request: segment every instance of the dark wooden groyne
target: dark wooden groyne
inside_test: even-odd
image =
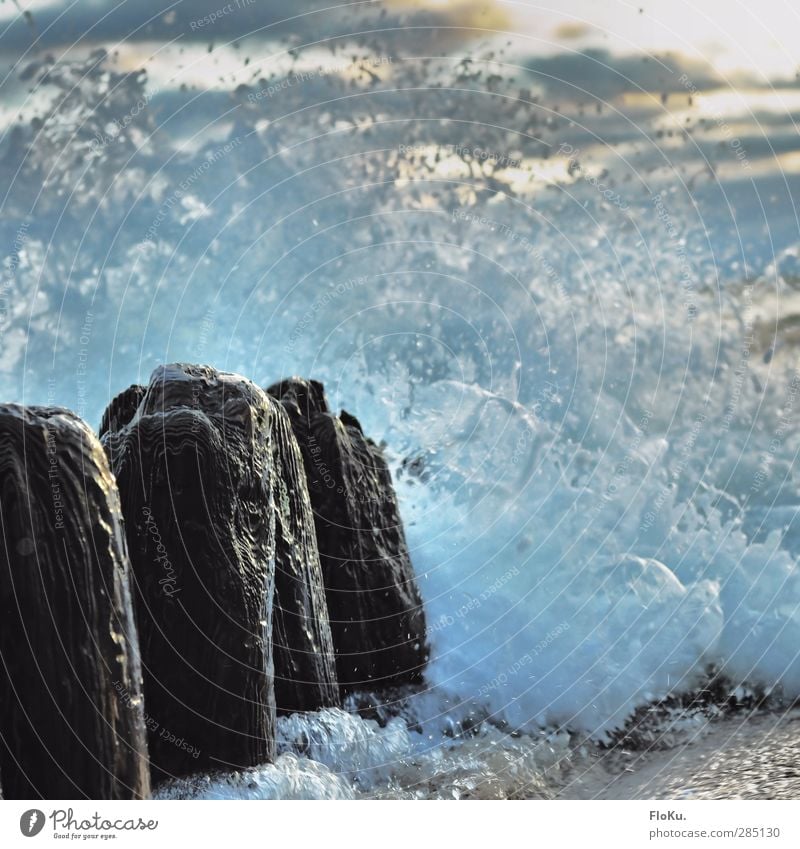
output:
[[[136,798],[149,796],[151,783],[195,772],[253,766],[273,759],[276,715],[339,705],[344,694],[420,681],[427,658],[424,617],[388,468],[380,451],[350,414],[332,415],[320,384],[293,377],[265,391],[243,377],[204,366],[176,364],[156,368],[147,386],[131,386],[108,404],[98,438],[71,412],[46,408],[0,406],[0,506],[4,545],[0,568],[0,784],[4,798]]]
[[[0,562],[0,776],[4,798],[92,798],[125,799],[149,796],[150,791],[140,670],[130,584],[130,572],[117,489],[101,445],[91,429],[68,410],[0,405],[0,495],[2,531]]]
[[[269,390],[286,408],[304,460],[319,549],[340,686],[343,693],[419,681],[427,659],[424,616],[389,470],[378,446],[364,435],[359,420],[344,411],[338,416],[331,412],[321,383],[294,378],[272,386]]]

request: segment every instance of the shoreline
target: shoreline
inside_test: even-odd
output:
[[[583,770],[575,769],[556,795],[559,799],[604,800],[654,799],[664,800],[725,799],[800,799],[800,707],[785,710],[731,715],[710,721],[689,734],[685,741],[669,748],[638,752],[621,749],[606,752]]]

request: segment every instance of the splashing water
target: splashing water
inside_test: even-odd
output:
[[[7,128],[2,141],[4,266],[2,278],[0,372],[5,397],[27,403],[61,403],[96,422],[109,397],[164,361],[200,361],[245,374],[266,385],[293,372],[324,380],[332,398],[352,411],[389,453],[427,614],[432,652],[426,692],[408,696],[399,714],[379,722],[337,709],[280,719],[281,754],[275,764],[233,776],[198,778],[162,789],[166,796],[288,798],[549,796],[566,761],[581,757],[568,733],[602,741],[641,705],[698,687],[711,668],[729,680],[791,699],[800,696],[800,586],[795,412],[800,379],[796,366],[798,234],[792,199],[796,178],[759,160],[746,174],[732,149],[718,154],[718,176],[698,178],[719,138],[688,134],[679,148],[636,132],[664,120],[655,108],[579,120],[576,103],[559,104],[509,81],[478,83],[454,60],[394,59],[380,45],[364,56],[374,73],[317,71],[295,85],[275,89],[272,77],[227,91],[185,92],[140,72],[123,73],[101,52],[72,63],[43,61],[26,71],[35,84],[22,118]]]

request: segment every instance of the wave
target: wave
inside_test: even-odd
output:
[[[789,700],[800,696],[800,595],[796,410],[800,376],[795,368],[791,311],[798,244],[780,198],[768,210],[790,235],[765,257],[755,201],[775,188],[774,173],[753,180],[750,195],[738,178],[691,188],[679,179],[703,164],[701,151],[685,152],[673,171],[645,182],[628,179],[624,156],[583,165],[609,168],[612,199],[557,154],[566,126],[541,127],[544,140],[526,138],[521,121],[536,106],[476,90],[435,93],[429,121],[379,79],[360,84],[364,99],[344,99],[354,83],[331,75],[261,101],[238,89],[225,97],[185,95],[197,124],[158,123],[165,92],[154,93],[145,73],[121,74],[103,54],[81,62],[37,65],[29,115],[4,132],[1,169],[8,187],[1,222],[9,249],[4,265],[0,377],[5,396],[27,403],[60,403],[96,419],[115,387],[142,380],[159,361],[202,361],[270,383],[293,372],[321,379],[388,449],[427,614],[432,652],[425,693],[408,698],[415,717],[376,723],[338,710],[280,720],[285,749],[275,764],[220,783],[210,777],[170,792],[201,796],[260,796],[429,795],[431,787],[418,787],[421,758],[437,794],[493,794],[495,776],[519,769],[512,786],[547,795],[546,772],[566,754],[568,732],[604,742],[642,705],[697,688],[709,673]],[[475,162],[457,148],[453,121],[473,104],[482,109],[483,123],[470,128],[480,149],[498,154]],[[483,716],[480,734],[452,745],[440,718],[456,710]],[[419,81],[419,69],[392,68],[394,89]],[[318,98],[320,85],[340,99]]]

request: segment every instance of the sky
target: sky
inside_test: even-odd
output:
[[[604,47],[618,56],[640,51],[652,53],[677,52],[691,60],[706,60],[723,77],[735,77],[743,73],[763,83],[772,80],[793,80],[800,66],[800,40],[785,35],[800,28],[800,7],[785,0],[763,0],[757,3],[744,3],[739,0],[716,0],[642,0],[635,2],[620,0],[571,0],[555,4],[508,2],[498,4],[505,8],[520,31],[538,37],[542,50],[582,49],[588,47]]]
[[[679,53],[689,61],[708,61],[723,78],[737,78],[744,73],[760,82],[793,80],[800,67],[800,40],[784,36],[799,29],[800,7],[785,0],[762,0],[754,5],[737,0],[637,0],[563,0],[557,3],[538,3],[527,0],[391,0],[385,3],[356,3],[300,2],[291,4],[292,15],[286,15],[287,4],[273,0],[187,0],[175,2],[164,0],[76,0],[64,3],[52,0],[4,0],[0,5],[0,51],[10,56],[37,41],[40,47],[67,49],[77,40],[107,43],[117,41],[138,42],[174,38],[204,41],[257,34],[263,38],[289,30],[306,36],[309,41],[336,28],[334,21],[345,14],[329,10],[381,10],[384,26],[398,23],[436,22],[463,28],[462,39],[484,32],[513,32],[524,38],[531,53],[543,55],[592,48],[606,49],[617,57],[635,53]],[[202,17],[217,14],[212,23],[200,24]],[[30,15],[21,19],[20,10]]]

